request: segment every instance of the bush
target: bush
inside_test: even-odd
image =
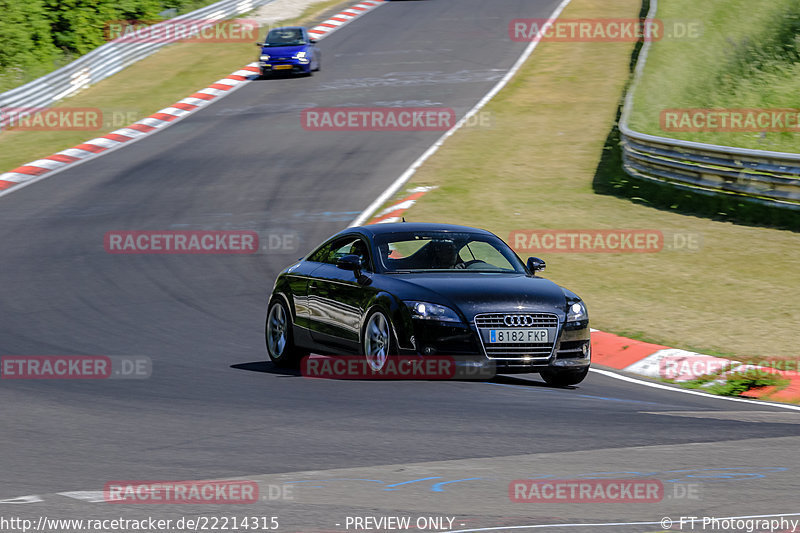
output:
[[[161,20],[159,13],[170,8],[181,14],[211,3],[215,0],[0,0],[0,44],[0,92],[6,91],[43,75],[89,52],[105,43],[105,27],[108,22],[116,20]]]

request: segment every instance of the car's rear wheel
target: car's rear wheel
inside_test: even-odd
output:
[[[567,386],[576,385],[583,381],[587,375],[589,370],[588,366],[579,370],[568,369],[548,370],[543,370],[540,374],[546,383],[553,386]]]
[[[294,343],[291,318],[288,309],[282,300],[275,300],[270,304],[265,327],[266,346],[271,361],[279,367],[297,367],[304,353],[298,351]]]
[[[371,369],[376,372],[382,370],[385,365],[388,358],[392,354],[395,344],[393,340],[391,323],[388,317],[381,310],[376,310],[370,314],[365,323],[363,334],[363,352]]]

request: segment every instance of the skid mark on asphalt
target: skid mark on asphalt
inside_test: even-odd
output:
[[[506,72],[501,69],[488,69],[486,70],[465,70],[449,73],[433,71],[428,72],[388,73],[380,77],[370,77],[335,80],[323,83],[319,86],[319,90],[343,90],[378,87],[418,86],[423,85],[492,82],[500,80]]]

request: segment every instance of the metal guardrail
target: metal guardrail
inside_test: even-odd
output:
[[[33,108],[46,108],[67,97],[74,95],[83,89],[120,71],[154,53],[172,42],[147,42],[133,43],[123,37],[103,45],[65,66],[51,73],[19,87],[0,94],[0,111],[4,108],[20,109]],[[210,25],[230,17],[246,13],[261,5],[269,3],[275,0],[223,0],[197,10],[153,25],[152,29],[180,22],[202,21],[201,28],[206,22]]]
[[[633,106],[633,94],[642,74],[651,43],[647,41],[643,45],[635,68],[634,81],[626,96],[619,126],[621,137],[623,168],[629,175],[642,179],[668,183],[674,186],[711,194],[726,194],[737,195],[752,201],[790,209],[800,209],[800,154],[747,149],[679,140],[636,132],[628,126],[628,119]],[[654,19],[657,7],[657,0],[652,0],[646,19]]]

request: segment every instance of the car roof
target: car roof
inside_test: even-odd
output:
[[[280,27],[272,28],[269,31],[292,30],[303,30],[306,28],[299,26],[288,26],[284,27]]]
[[[400,232],[433,231],[474,233],[488,235],[494,235],[487,230],[471,227],[458,225],[438,223],[401,222],[395,223],[386,223],[374,224],[350,228],[341,233],[349,231],[358,231],[370,237],[378,235]]]

